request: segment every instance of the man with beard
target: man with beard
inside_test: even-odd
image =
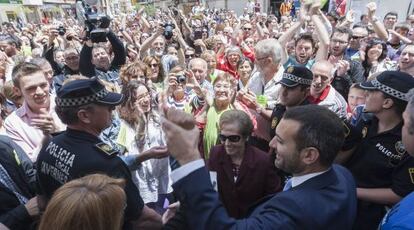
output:
[[[355,184],[349,172],[341,166],[331,164],[344,141],[344,132],[341,120],[332,112],[325,108],[314,105],[306,105],[290,109],[285,113],[276,130],[276,135],[269,144],[276,156],[274,165],[294,176],[287,182],[283,192],[268,197],[260,201],[253,207],[246,218],[237,220],[229,217],[210,181],[210,177],[197,150],[199,130],[195,126],[192,116],[182,111],[171,109],[167,110],[167,118],[162,125],[166,135],[168,148],[173,156],[177,159],[181,166],[172,172],[173,186],[179,200],[183,206],[189,229],[313,229],[326,229],[334,226],[338,229],[351,229],[354,221],[356,207]],[[167,213],[164,219],[168,219],[171,213]]]
[[[398,64],[399,71],[407,73],[413,76],[414,76],[414,45],[407,45],[402,51],[402,52],[399,59]]]
[[[346,57],[345,52],[352,37],[352,31],[347,28],[335,28],[331,37],[330,44],[330,53],[328,58],[329,62],[335,66],[335,72],[333,81],[332,86],[345,98],[347,98],[350,86],[354,83],[359,83],[364,81],[364,70],[360,62],[354,61]]]
[[[326,59],[328,51],[329,45],[329,35],[327,30],[325,26],[317,14],[318,4],[313,4],[310,8],[309,12],[304,12],[304,9],[301,9],[301,14],[309,13],[311,17],[312,21],[316,28],[316,30],[319,40],[319,46],[318,50],[314,59],[313,58],[315,51],[316,42],[313,38],[311,33],[304,33],[300,34],[295,40],[295,56],[290,56],[286,53],[286,49],[284,49],[283,58],[282,62],[285,69],[290,66],[294,65],[295,66],[305,66],[310,69],[315,61],[322,60]],[[299,21],[294,24],[278,39],[283,48],[288,42],[292,40],[293,37],[296,33],[305,23],[305,15],[301,15],[301,17],[299,17]]]
[[[375,79],[368,82],[361,83],[360,86],[368,91],[366,100],[365,111],[373,114],[372,118],[362,119],[356,124],[356,129],[350,131],[362,134],[350,149],[343,158],[350,160],[344,161],[345,165],[352,173],[357,184],[357,193],[358,201],[357,218],[355,224],[355,229],[362,229],[366,230],[377,229],[379,223],[385,213],[386,206],[395,204],[411,192],[414,191],[410,170],[414,167],[414,159],[408,155],[401,140],[401,132],[403,124],[402,114],[406,107],[408,101],[407,96],[408,91],[414,87],[414,78],[408,74],[396,71],[384,71]]]
[[[34,162],[40,149],[42,141],[45,135],[63,130],[65,126],[61,122],[54,110],[54,102],[49,93],[49,84],[43,71],[39,66],[32,63],[27,63],[25,62],[18,65],[13,69],[12,78],[15,89],[23,96],[24,101],[22,106],[7,117],[4,124],[7,134],[16,144],[20,146],[32,161]]]
[[[310,89],[310,95],[308,99],[311,103],[319,105],[326,107],[337,114],[341,118],[345,119],[347,114],[347,104],[345,100],[331,85],[333,78],[333,72],[334,66],[328,61],[324,60],[315,63],[312,67],[313,77],[312,83]]]
[[[91,40],[86,41],[80,53],[79,70],[81,74],[88,77],[92,77],[96,76],[100,79],[111,83],[118,84],[122,83],[119,77],[119,70],[122,65],[126,63],[126,51],[122,43],[116,35],[111,31],[107,31],[107,37],[111,45],[114,56],[111,63],[110,57],[106,50],[103,46],[94,46]]]

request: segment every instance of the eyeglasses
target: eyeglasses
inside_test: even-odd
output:
[[[366,38],[363,36],[352,36],[352,39],[356,40]]]
[[[231,135],[227,136],[222,134],[219,134],[219,138],[221,142],[225,142],[227,139],[231,142],[239,142],[241,138],[241,136],[237,135]]]
[[[335,43],[339,43],[339,44],[343,45],[348,43],[348,41],[344,41],[335,39],[332,39],[331,42],[335,44]]]
[[[262,58],[256,57],[257,62],[258,61],[260,61],[269,57],[270,56],[266,56],[264,57],[260,57]]]

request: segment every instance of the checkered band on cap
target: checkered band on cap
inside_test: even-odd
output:
[[[299,84],[310,85],[312,84],[312,80],[308,79],[301,78],[291,74],[287,73],[283,73],[283,78],[285,78],[292,81],[299,83]]]
[[[70,107],[79,106],[91,103],[99,100],[105,97],[108,93],[108,91],[104,88],[97,93],[93,95],[89,96],[74,98],[56,98],[56,103],[58,106],[65,107]]]
[[[382,91],[387,94],[404,101],[408,101],[407,96],[407,94],[399,91],[383,84],[381,83],[376,79],[375,79],[371,81],[372,85],[373,85],[378,89]]]

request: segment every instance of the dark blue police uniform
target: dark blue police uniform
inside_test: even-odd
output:
[[[401,141],[402,121],[392,129],[384,132],[378,133],[379,119],[375,116],[364,116],[364,118],[359,120],[355,128],[350,132],[357,132],[361,138],[352,145],[345,143],[350,150],[354,145],[356,148],[346,166],[352,173],[355,179],[358,188],[389,188],[400,197],[404,197],[414,190],[414,182],[410,176],[410,169],[414,169],[414,158],[410,157],[406,151]],[[414,80],[410,75],[394,71],[385,71],[375,79],[369,82],[361,83],[361,87],[368,90],[375,90],[380,91],[387,95],[392,96],[394,101],[407,101],[406,94],[408,90],[414,87]],[[377,229],[382,218],[386,212],[385,205],[362,200],[358,200],[358,207],[357,217],[354,228],[364,230]],[[356,136],[352,133],[351,136]]]
[[[125,163],[117,156],[118,152],[108,145],[103,142],[96,136],[81,130],[70,129],[68,124],[67,130],[55,136],[46,144],[42,148],[38,156],[37,163],[37,174],[39,187],[42,193],[49,198],[53,195],[54,191],[68,181],[82,177],[89,174],[98,173],[105,174],[112,177],[125,179],[126,183],[124,190],[127,198],[127,205],[124,215],[124,229],[131,229],[130,221],[135,220],[139,217],[144,206],[143,201],[136,186],[132,181],[131,174]],[[58,97],[56,101],[57,107],[74,107],[92,103],[101,104],[112,106],[122,102],[122,95],[108,92],[96,78],[77,80],[64,85],[58,93]]]

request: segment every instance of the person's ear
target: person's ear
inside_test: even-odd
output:
[[[313,164],[319,160],[319,151],[317,148],[313,147],[309,147],[302,149],[300,153],[300,158],[303,163],[307,165],[309,165]]]
[[[391,98],[387,98],[385,99],[384,99],[382,107],[385,109],[389,109],[393,107],[394,103],[394,100]]]
[[[19,97],[22,96],[22,92],[21,92],[20,88],[19,88],[15,86],[14,85],[12,90],[14,95]]]
[[[80,109],[77,113],[78,118],[82,123],[89,124],[92,122],[92,117],[90,112],[86,109]]]

